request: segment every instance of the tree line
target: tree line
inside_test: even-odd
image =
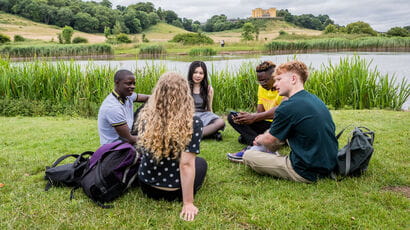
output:
[[[103,0],[100,2],[84,2],[80,0],[0,0],[0,9],[8,13],[14,14],[39,22],[51,25],[56,25],[60,27],[70,26],[77,30],[90,33],[103,32],[109,28],[112,30],[127,33],[139,33],[153,25],[161,21],[192,31],[199,28],[200,22],[185,18],[179,18],[177,14],[171,10],[165,10],[160,7],[157,10],[151,2],[141,2],[127,6],[128,7],[118,5],[114,10],[112,4],[109,0]]]
[[[218,15],[214,15],[203,24],[198,21],[186,18],[180,18],[173,10],[166,10],[159,7],[157,10],[151,2],[141,2],[127,6],[118,5],[114,10],[112,3],[108,0],[103,0],[100,2],[76,0],[0,0],[0,9],[8,13],[14,14],[39,22],[51,25],[56,25],[60,27],[70,26],[77,30],[92,33],[100,32],[101,33],[106,32],[108,27],[112,32],[122,33],[139,33],[153,25],[161,21],[193,32],[203,31],[208,32],[214,32],[241,28],[244,24],[253,19],[239,19],[229,20],[224,14]],[[283,17],[287,21],[296,25],[312,29],[322,30],[329,24],[333,24],[333,21],[326,15],[313,16],[312,14],[306,15],[296,16],[289,13],[288,10],[278,10],[278,16]]]

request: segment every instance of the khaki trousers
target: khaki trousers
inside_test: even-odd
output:
[[[267,174],[275,177],[282,178],[293,181],[307,183],[312,183],[312,182],[302,177],[295,172],[291,164],[290,160],[288,156],[283,156],[275,154],[263,152],[255,150],[247,150],[243,156],[244,164],[248,166],[258,173],[263,174]]]

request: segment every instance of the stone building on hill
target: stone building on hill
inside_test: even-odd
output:
[[[276,8],[270,8],[266,10],[261,8],[257,8],[252,10],[252,18],[276,18]]]

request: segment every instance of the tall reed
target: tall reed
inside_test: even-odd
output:
[[[85,66],[78,64],[73,61],[67,62],[60,61],[55,63],[43,61],[36,61],[29,63],[11,63],[7,60],[0,59],[0,114],[9,116],[20,115],[32,116],[65,114],[95,117],[102,101],[112,90],[114,85],[113,80],[114,70],[106,66],[96,66],[91,62]],[[403,104],[410,96],[410,85],[405,79],[398,83],[394,76],[383,75],[376,69],[370,69],[369,64],[366,60],[356,56],[351,58],[343,58],[337,63],[329,63],[318,70],[312,71],[306,85],[306,89],[321,98],[330,108],[339,109],[370,109],[374,108],[399,110]],[[252,111],[256,110],[257,88],[255,67],[257,63],[247,62],[234,70],[228,69],[217,71],[211,65],[209,78],[214,90],[213,110],[224,114],[230,110],[243,110]],[[167,70],[165,65],[157,65],[147,62],[145,66],[136,68],[136,92],[150,94],[158,79]]]
[[[355,39],[338,38],[316,39],[309,40],[295,41],[273,41],[265,45],[264,49],[270,53],[274,53],[277,51],[294,51],[305,52],[311,50],[330,50],[341,51],[346,50],[369,49],[374,49],[378,50],[385,49],[393,50],[406,49],[410,49],[410,38],[404,37],[395,37],[391,38],[383,37],[364,37]]]
[[[94,44],[88,45],[78,44],[68,45],[43,45],[21,46],[9,45],[0,47],[0,52],[1,56],[6,57],[18,58],[23,57],[55,57],[64,56],[68,57],[75,56],[90,56],[111,55],[114,53],[112,47],[107,44]]]
[[[167,52],[165,47],[161,45],[148,45],[144,46],[141,46],[139,51],[139,55],[142,56],[161,56],[166,54]]]
[[[194,48],[190,50],[189,53],[190,56],[212,56],[217,54],[217,51],[211,48]]]

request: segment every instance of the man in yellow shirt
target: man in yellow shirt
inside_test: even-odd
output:
[[[251,146],[256,136],[263,133],[270,128],[275,110],[282,101],[283,97],[279,95],[277,91],[274,87],[274,79],[272,75],[274,73],[276,65],[270,61],[265,61],[256,67],[257,76],[257,80],[259,84],[258,91],[257,111],[254,113],[241,112],[237,113],[230,113],[228,116],[228,121],[235,130],[240,133],[238,140],[241,143]],[[228,158],[235,161],[236,157],[238,158],[237,162],[242,160],[243,151],[233,154],[228,154]]]

